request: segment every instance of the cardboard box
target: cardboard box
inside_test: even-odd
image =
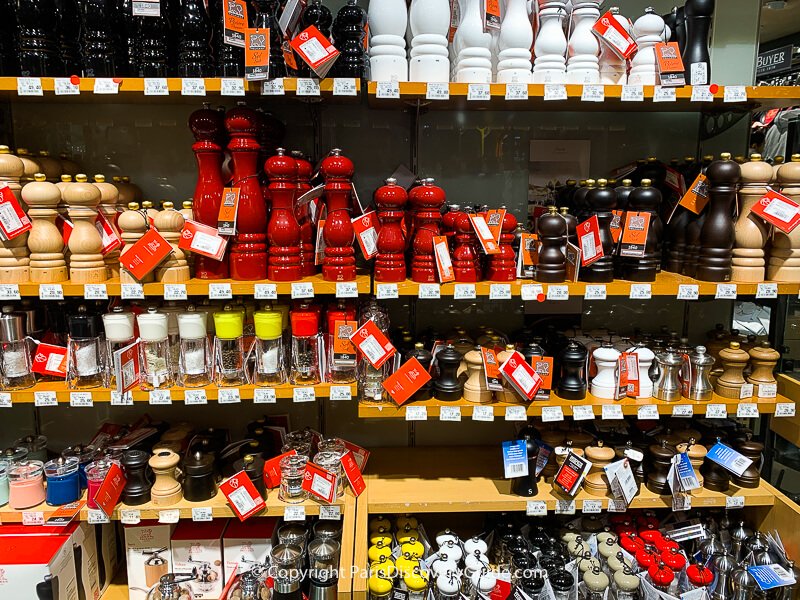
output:
[[[272,517],[256,517],[243,522],[236,520],[231,520],[223,536],[223,553],[225,569],[225,585],[237,573],[237,569],[241,572],[248,572],[252,563],[263,563],[267,558],[272,548],[272,540],[278,526],[278,518]]]
[[[173,532],[171,540],[172,567],[175,573],[195,573],[195,579],[187,583],[195,599],[218,599],[222,595],[224,576],[222,539],[227,521],[219,519],[208,522],[181,521]]]
[[[175,528],[175,524],[161,524],[154,520],[143,521],[136,525],[125,526],[125,543],[127,562],[129,600],[146,600],[148,592],[158,584],[160,577],[172,571],[171,564],[170,543],[172,534]]]
[[[52,597],[61,600],[78,600],[78,593],[74,558],[70,535],[38,536],[33,544],[31,536],[4,536],[0,548],[0,593],[2,597],[17,600],[35,600],[46,597]]]

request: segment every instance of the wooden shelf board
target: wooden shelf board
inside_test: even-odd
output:
[[[568,499],[554,492],[551,484],[543,481],[538,482],[538,493],[535,497],[525,498],[511,494],[511,480],[503,479],[501,448],[497,447],[382,448],[372,449],[367,479],[369,513],[414,513],[441,512],[526,511],[527,501],[536,500],[545,501],[549,510],[555,510],[556,501]],[[692,493],[692,507],[725,507],[727,497],[744,496],[746,506],[773,506],[776,490],[762,481],[757,489],[738,488],[732,485],[729,491],[723,493],[700,489]],[[639,495],[634,498],[630,508],[671,508],[672,496],[658,496],[642,485]],[[608,499],[590,495],[581,489],[576,497],[576,510],[581,511],[584,500],[602,500],[604,510],[608,505]]]
[[[657,273],[655,282],[650,283],[653,296],[677,296],[680,285],[697,285],[699,296],[715,296],[717,289],[717,283],[699,281],[682,275],[666,272]],[[541,285],[546,298],[549,285],[568,285],[570,297],[583,297],[588,284],[584,282],[567,282],[560,284],[541,284],[533,280],[517,280],[510,282],[504,282],[510,284],[512,297],[520,297],[522,285]],[[637,283],[623,280],[617,280],[606,284],[606,292],[608,296],[630,296],[631,286]],[[396,284],[399,296],[418,296],[420,283],[407,280]],[[750,282],[729,282],[737,284],[737,295],[756,295],[758,288],[758,283]],[[775,282],[778,287],[778,294],[797,295],[800,290],[800,283]],[[502,282],[481,281],[474,284],[477,297],[489,297],[491,292],[491,286]],[[442,296],[454,296],[456,282],[440,284],[440,292]],[[374,293],[378,293],[379,282],[374,282],[373,287]]]
[[[778,418],[772,418],[769,422],[771,431],[785,439],[796,446],[800,446],[800,414],[796,414],[794,417]],[[795,401],[800,398],[800,381],[783,374],[778,374],[777,377],[779,393]]]

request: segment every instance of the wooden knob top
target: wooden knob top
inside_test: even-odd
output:
[[[101,174],[94,175],[95,186],[100,190],[101,196],[100,203],[105,204],[117,204],[120,193],[119,195],[119,190],[113,184],[106,181],[105,177]]]
[[[101,198],[101,190],[93,184],[88,182],[88,177],[84,174],[78,174],[75,182],[63,188],[63,198],[66,203],[72,206],[83,206],[93,208],[98,204]]]
[[[129,203],[128,210],[123,212],[119,215],[117,223],[119,228],[124,232],[144,232],[147,230],[148,226],[146,218],[142,213],[138,211],[138,203]]]
[[[720,359],[724,361],[735,362],[745,362],[749,360],[750,355],[745,351],[740,348],[739,342],[730,342],[729,347],[720,350],[719,355]]]
[[[149,459],[149,466],[155,470],[166,470],[175,468],[180,460],[180,456],[171,450],[163,449],[159,451]]]
[[[22,160],[17,156],[11,153],[8,146],[0,146],[0,178],[9,179],[18,179],[23,176],[25,170],[25,166]]]
[[[172,207],[168,207],[161,211],[155,216],[153,221],[156,228],[161,231],[178,231],[182,230],[185,223],[185,219],[183,215]]]
[[[749,184],[760,183],[765,185],[770,182],[774,174],[774,170],[771,165],[761,160],[761,155],[753,154],[750,161],[744,163],[740,166],[741,180],[741,184]]]
[[[767,342],[762,342],[761,345],[755,347],[750,350],[749,353],[750,358],[754,360],[767,361],[773,361],[777,362],[780,358],[780,353],[770,347]]]
[[[39,206],[46,207],[54,207],[58,205],[61,200],[61,192],[55,184],[46,181],[44,174],[39,173],[35,175],[35,181],[29,183],[24,186],[21,191],[21,196],[24,202],[31,207],[35,207]]]

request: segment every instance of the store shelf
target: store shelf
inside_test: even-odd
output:
[[[444,513],[498,511],[526,511],[528,501],[545,501],[549,510],[555,510],[556,501],[569,499],[554,492],[550,483],[539,480],[536,497],[524,498],[511,494],[511,481],[503,478],[502,454],[499,444],[492,447],[382,448],[372,449],[367,479],[369,512],[373,514],[382,513]],[[695,490],[692,495],[692,508],[726,506],[726,498],[734,496],[745,497],[745,506],[773,506],[778,491],[762,480],[756,489],[743,489],[732,485],[728,493],[713,492],[705,489]],[[658,496],[643,486],[629,508],[665,508],[672,506],[672,496]],[[581,490],[575,498],[577,511],[581,511],[584,500],[602,500],[604,509],[608,508],[608,499],[590,495]]]
[[[102,595],[101,594],[100,600],[129,600],[129,594],[126,577],[124,572],[125,568],[123,567],[113,581]]]
[[[449,98],[445,100],[427,100],[428,83],[404,82],[399,83],[400,98],[377,98],[378,82],[368,82],[369,104],[374,108],[398,108],[419,103],[429,109],[446,110],[540,110],[595,112],[607,111],[694,112],[709,110],[722,110],[772,108],[795,105],[800,99],[800,87],[795,86],[775,87],[746,87],[747,101],[740,103],[724,103],[724,86],[719,86],[712,102],[692,101],[692,86],[675,89],[675,102],[654,102],[654,86],[644,86],[644,100],[640,102],[621,101],[623,86],[604,86],[604,102],[585,102],[581,100],[583,85],[566,85],[567,100],[545,100],[545,84],[528,84],[528,100],[506,100],[506,84],[490,84],[490,100],[468,100],[469,83],[449,83]]]
[[[770,419],[769,423],[771,431],[780,436],[791,443],[796,446],[800,446],[800,414],[796,414],[794,417],[777,419],[777,418]],[[780,393],[793,398],[800,398],[800,381],[783,374],[778,374],[776,378],[778,382],[778,389]]]
[[[565,418],[573,416],[573,406],[592,406],[596,419],[601,420],[603,406],[621,406],[623,416],[637,416],[641,406],[656,406],[660,415],[672,415],[676,406],[691,406],[694,417],[705,417],[706,406],[724,404],[730,417],[735,417],[740,403],[751,403],[757,406],[759,414],[774,414],[778,403],[794,403],[783,395],[776,398],[756,398],[740,400],[724,398],[716,394],[710,402],[690,401],[684,398],[675,402],[667,402],[651,398],[634,399],[626,398],[619,400],[601,399],[588,394],[584,400],[577,401],[560,398],[552,393],[549,401],[535,401],[527,405],[526,415],[530,416],[541,417],[543,407],[560,407]],[[377,404],[359,403],[358,413],[361,418],[405,419],[407,406],[426,406],[428,418],[439,418],[442,407],[460,407],[462,417],[472,417],[475,406],[487,406],[493,408],[493,414],[501,419],[505,418],[506,410],[510,407],[524,406],[517,403],[499,402],[481,405],[463,399],[453,402],[449,402],[432,399],[410,403],[399,407],[389,403]]]
[[[662,272],[657,274],[655,282],[649,283],[652,296],[672,296],[677,297],[682,285],[695,285],[699,296],[716,296],[719,284],[701,281],[674,273]],[[580,282],[566,282],[559,284],[543,284],[530,279],[505,282],[505,286],[509,284],[512,298],[521,296],[523,285],[542,286],[540,301],[546,301],[549,288],[553,286],[568,287],[569,297],[584,297],[587,285],[599,285]],[[454,296],[457,285],[474,285],[476,297],[492,297],[492,286],[503,285],[504,282],[481,281],[473,284],[444,283],[439,285],[440,295],[444,297]],[[397,286],[397,295],[402,296],[419,296],[420,284],[409,280],[394,284],[385,284],[375,281],[373,285],[374,293],[379,294],[383,286]],[[622,280],[616,280],[605,285],[607,296],[630,296],[632,287],[641,283]],[[759,288],[759,282],[730,282],[722,285],[735,284],[738,296],[757,295]],[[800,283],[780,282],[764,282],[763,283],[777,283],[777,294],[782,295],[797,295],[800,291]],[[495,288],[496,292],[501,292],[500,288]]]
[[[10,396],[12,404],[36,403],[37,392],[54,392],[58,403],[71,404],[71,394],[76,393],[84,394],[89,393],[93,402],[100,403],[107,403],[112,401],[112,390],[105,388],[97,388],[86,390],[68,390],[65,382],[41,382],[31,388],[7,392]],[[244,385],[237,388],[220,388],[214,385],[195,388],[174,387],[169,389],[171,400],[175,402],[184,400],[186,390],[202,390],[206,392],[206,396],[209,401],[218,400],[220,389],[239,389],[240,400],[253,400],[256,389],[267,389],[257,387],[253,385]],[[323,383],[312,386],[295,386],[288,384],[273,387],[277,399],[293,399],[295,389],[313,389],[316,398],[330,397],[331,387],[348,388],[353,398],[357,393],[357,387],[356,383],[340,385],[327,383]],[[150,392],[137,389],[130,392],[134,402],[150,402]],[[155,404],[165,404],[165,402],[155,402]],[[40,403],[43,397],[40,393]]]

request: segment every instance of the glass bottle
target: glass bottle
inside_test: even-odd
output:
[[[342,497],[344,493],[344,475],[341,460],[341,456],[338,452],[324,451],[320,451],[315,455],[314,460],[315,464],[336,476],[336,484],[337,488],[335,497],[338,498]]]
[[[141,342],[141,352],[142,388],[146,390],[160,389],[172,387],[174,379],[169,359],[170,355],[167,315],[159,312],[154,308],[150,308],[147,313],[138,315],[137,320]]]
[[[68,342],[68,369],[67,382],[70,389],[86,389],[99,387],[106,384],[106,362],[105,343],[103,335],[102,318],[98,315],[89,313],[86,306],[82,305],[78,308],[78,314],[68,316],[69,337]]]
[[[297,310],[292,310],[290,314],[292,334],[292,358],[291,381],[295,385],[314,385],[320,383],[320,369],[318,349],[319,341],[319,315],[307,305],[303,305]]]
[[[96,509],[100,507],[96,502],[95,497],[113,464],[119,464],[114,461],[103,458],[95,461],[88,465],[85,470],[87,482],[87,507],[91,509]]]
[[[81,495],[81,487],[79,471],[79,459],[74,456],[65,458],[61,457],[47,462],[44,466],[44,472],[47,480],[46,493],[46,501],[49,506],[61,506],[79,500]]]
[[[116,387],[116,376],[113,368],[114,360],[114,352],[122,349],[134,342],[134,317],[133,313],[124,311],[122,307],[115,307],[111,313],[107,313],[102,316],[105,333],[106,347],[106,355],[109,366],[109,381],[108,385],[112,388]]]
[[[10,465],[8,470],[9,490],[9,507],[16,510],[27,509],[38,505],[45,501],[45,492],[43,476],[44,464],[40,461],[34,461],[24,460]]]
[[[384,380],[388,375],[391,361],[387,361],[379,368],[375,369],[363,355],[358,361],[357,370],[360,399],[371,402],[390,402],[388,395],[384,395],[382,384]],[[379,330],[388,332],[390,328],[390,322],[387,310],[378,304],[375,298],[371,298],[362,309],[358,322],[359,328],[370,320],[374,321]]]
[[[284,457],[280,462],[281,478],[279,492],[279,499],[284,502],[294,504],[302,503],[306,498],[306,493],[302,488],[303,479],[308,458],[309,457],[297,454]]]
[[[258,386],[269,386],[285,384],[287,379],[285,364],[285,358],[283,342],[283,326],[281,313],[276,311],[259,311],[254,314],[255,334],[254,350],[255,354],[255,367],[252,381]]]
[[[35,377],[32,371],[31,358],[27,347],[24,326],[24,313],[5,313],[0,316],[0,371],[2,390],[17,390],[32,387],[35,383]]]
[[[196,312],[189,306],[189,312],[178,315],[178,323],[180,339],[180,347],[178,365],[178,379],[181,386],[188,387],[199,387],[206,386],[210,383],[209,372],[209,347],[206,324],[207,312]]]
[[[217,312],[213,314],[215,325],[214,354],[215,358],[214,369],[214,378],[216,385],[223,387],[239,386],[248,382],[244,367],[243,314],[236,310],[226,310],[221,312]]]

